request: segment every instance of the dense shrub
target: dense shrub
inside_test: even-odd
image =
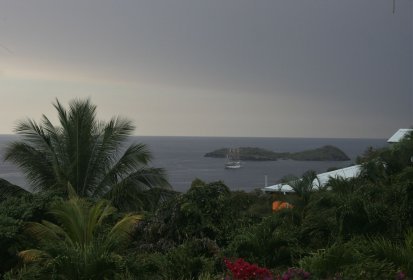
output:
[[[28,193],[21,195],[7,198],[0,203],[0,275],[4,273],[17,264],[18,260],[17,256],[17,252],[24,247],[31,246],[33,243],[31,239],[23,235],[24,222],[31,221],[39,221],[49,217],[47,210],[50,205],[55,201],[60,200],[60,198],[52,193],[45,193],[33,194]]]
[[[300,265],[306,270],[310,272],[316,277],[323,279],[329,279],[335,277],[338,279],[392,279],[396,276],[397,268],[395,265],[388,261],[372,257],[369,251],[371,245],[368,240],[362,238],[360,239],[354,239],[345,243],[338,243],[331,246],[324,250],[320,250],[313,254],[304,258],[300,261]]]
[[[215,243],[207,239],[198,239],[196,240],[190,240],[175,248],[168,252],[166,256],[166,265],[163,269],[168,279],[197,279],[202,273],[216,273],[216,267],[220,260],[217,254],[217,248]]]
[[[161,207],[141,225],[136,241],[138,247],[153,250],[167,250],[176,245],[182,244],[186,240],[196,238],[200,239],[207,238],[215,241],[220,246],[225,246],[232,240],[234,235],[241,229],[260,221],[266,210],[267,214],[271,214],[269,195],[264,196],[256,193],[235,192],[231,193],[228,188],[221,182],[215,182],[207,184],[197,179],[193,185],[187,193],[174,196],[163,203]]]
[[[244,259],[249,262],[256,263],[262,266],[273,268],[279,266],[289,266],[292,262],[292,251],[291,247],[298,242],[296,238],[298,233],[291,224],[285,224],[278,216],[274,215],[266,218],[259,224],[243,229],[243,231],[236,235],[226,250],[226,255],[232,257],[239,257]]]

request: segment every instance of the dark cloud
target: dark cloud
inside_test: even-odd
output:
[[[392,13],[392,0],[313,0],[309,1],[291,0],[285,1],[263,0],[211,0],[205,1],[179,0],[123,1],[26,1],[2,1],[0,12],[0,34],[19,61],[29,60],[58,69],[83,73],[93,78],[144,82],[157,85],[217,91],[237,96],[237,92],[251,94],[246,100],[267,96],[265,100],[274,103],[274,107],[289,103],[299,107],[289,110],[307,119],[328,120],[331,124],[320,125],[328,135],[344,136],[340,125],[350,124],[345,132],[355,136],[363,127],[374,127],[370,122],[379,122],[385,132],[370,131],[362,135],[385,135],[397,127],[409,125],[412,121],[413,5],[412,0],[398,0],[396,14]],[[256,115],[269,118],[257,109]],[[284,116],[287,124],[294,116]],[[293,126],[300,127],[300,121],[295,121]]]

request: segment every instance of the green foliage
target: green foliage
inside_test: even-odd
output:
[[[307,206],[309,202],[311,197],[315,192],[314,187],[316,186],[312,183],[317,179],[317,174],[311,170],[304,173],[301,178],[293,176],[288,176],[284,177],[282,181],[286,183],[292,187],[294,191],[294,195],[286,197],[287,202],[293,205],[295,210],[300,212],[303,219],[307,210]]]
[[[323,279],[329,279],[335,277],[342,279],[393,279],[397,271],[396,266],[391,263],[369,257],[366,253],[367,244],[366,240],[360,239],[356,239],[345,243],[337,243],[324,250],[321,250],[309,256],[304,258],[300,261],[300,265],[306,270],[311,272],[313,276]]]
[[[133,275],[139,275],[139,279],[212,279],[211,275],[214,275],[220,267],[221,259],[218,255],[219,248],[213,240],[205,239],[190,239],[162,254],[157,252],[153,253],[139,253],[127,258],[127,266]]]
[[[154,212],[161,207],[162,204],[178,194],[178,192],[169,189],[159,188],[153,188],[143,191],[139,194],[137,194],[137,197],[139,197],[140,208],[145,211],[152,213]],[[132,204],[133,206],[133,201]]]
[[[210,222],[210,218],[205,215],[206,211],[210,211],[209,204],[210,198],[203,193],[216,188],[212,186],[198,186],[191,188],[192,192],[190,194],[178,195],[173,197],[164,204],[156,213],[146,228],[144,228],[144,232],[148,241],[152,242],[161,238],[180,244],[186,239],[196,237],[200,238],[212,236],[214,233],[215,225]],[[203,195],[197,197],[198,193]]]
[[[53,275],[47,274],[49,275],[45,275],[43,267],[39,266],[32,265],[29,267],[25,265],[23,265],[23,266],[19,268],[15,268],[7,272],[3,277],[4,280],[22,280],[43,279],[55,279],[57,278]]]
[[[324,250],[320,250],[316,253],[308,257],[303,258],[300,262],[300,266],[309,271],[313,274],[318,277],[325,278],[334,276],[336,273],[341,271],[341,267],[351,264],[355,261],[353,259],[356,252],[352,247],[345,246],[344,244],[334,244],[334,245]]]
[[[28,119],[19,123],[16,129],[21,138],[7,147],[5,158],[21,168],[34,190],[52,190],[64,192],[69,184],[73,187],[78,195],[95,199],[104,198],[111,200],[116,206],[121,206],[125,209],[134,209],[142,205],[142,191],[155,187],[164,187],[168,186],[163,170],[149,167],[151,155],[145,145],[135,143],[128,146],[125,145],[134,128],[131,122],[123,118],[115,117],[105,123],[96,119],[96,106],[91,104],[89,100],[75,100],[70,102],[67,110],[57,99],[54,106],[58,113],[59,125],[55,126],[44,114],[40,123]],[[118,154],[121,149],[123,154]]]
[[[337,210],[335,198],[332,192],[326,191],[324,192],[320,192],[314,193],[308,205],[306,215],[302,220],[300,226],[300,243],[311,249],[318,249],[323,248],[335,242],[338,235],[339,227],[339,223],[336,216]]]
[[[27,191],[23,189],[18,186],[11,183],[4,179],[0,178],[0,202],[6,199],[11,196],[19,196],[23,195],[27,193]]]
[[[0,275],[14,266],[17,262],[17,257],[16,259],[15,254],[19,245],[19,235],[22,225],[22,221],[11,218],[0,213]]]
[[[406,209],[403,205],[406,190],[405,186],[395,184],[390,187],[380,184],[376,185],[366,183],[355,192],[345,195],[341,195],[337,197],[338,210],[337,215],[341,227],[340,234],[347,239],[351,236],[359,234],[384,234],[390,236],[401,236],[404,227],[408,226]]]
[[[413,182],[413,168],[412,166],[408,166],[405,168],[399,173],[395,176],[395,181],[398,182]]]
[[[341,195],[345,195],[353,193],[359,188],[362,184],[363,183],[359,177],[345,179],[340,177],[336,178],[330,178],[328,182],[329,189],[335,194],[339,196]]]
[[[388,174],[386,166],[386,164],[383,160],[379,159],[374,159],[376,160],[369,161],[362,164],[362,168],[360,176],[361,177],[368,180],[369,181],[376,184],[378,183],[382,183],[386,182],[389,178],[388,179]]]
[[[221,182],[216,182],[201,186],[191,187],[185,195],[184,200],[180,207],[180,211],[183,217],[182,218],[187,221],[186,230],[188,236],[201,238],[205,237],[214,240],[224,241],[228,227],[230,221],[233,217],[231,216],[232,212],[228,204],[231,198],[229,189]]]
[[[94,204],[71,194],[69,200],[56,202],[51,209],[50,213],[58,223],[54,223],[44,220],[40,223],[30,222],[26,224],[25,232],[29,236],[37,240],[38,244],[37,248],[20,251],[18,255],[26,265],[34,264],[35,267],[42,266],[42,273],[51,273],[63,279],[95,279],[112,278],[118,273],[122,273],[125,269],[125,262],[120,253],[130,241],[131,234],[137,222],[141,217],[137,215],[127,215],[109,229],[103,222],[116,211],[107,201],[99,201]]]
[[[381,237],[376,237],[369,240],[368,254],[372,257],[383,261],[387,261],[393,263],[409,276],[413,278],[413,231],[409,230],[406,234],[403,242],[398,242],[394,241]]]
[[[359,260],[359,262],[343,267],[342,273],[337,274],[343,279],[366,280],[389,279],[395,279],[397,271],[392,263],[375,259],[365,258]]]
[[[364,155],[358,159],[359,163],[363,164],[364,168],[363,172],[366,177],[371,179],[376,182],[384,182],[389,176],[393,176],[399,173],[404,169],[412,164],[411,162],[411,158],[413,155],[413,133],[411,133],[408,135],[398,143],[392,144],[392,146],[388,148],[384,148],[376,150],[372,149],[373,148],[368,149]]]
[[[256,263],[262,266],[267,267],[286,266],[291,265],[293,256],[292,247],[297,241],[298,232],[296,228],[289,223],[284,221],[279,217],[275,215],[276,216],[267,217],[260,223],[248,228],[244,228],[239,234],[235,236],[225,252],[228,257],[233,257],[242,258],[252,263]]]
[[[166,258],[167,264],[164,259],[160,261],[167,270],[160,270],[161,275],[165,275],[166,279],[195,279],[199,277],[222,272],[222,257],[221,250],[243,229],[248,226],[261,221],[262,217],[271,214],[270,197],[259,192],[248,193],[242,192],[231,192],[222,182],[205,183],[197,179],[189,191],[184,194],[173,196],[158,209],[155,214],[142,223],[135,242],[138,251],[157,257],[161,252]]]
[[[215,243],[207,239],[197,239],[193,240],[189,240],[167,253],[166,257],[167,261],[165,271],[168,279],[196,279],[202,275],[202,274],[215,272],[216,263],[220,261],[220,259],[216,257],[217,247]]]
[[[198,178],[197,178],[193,180],[191,184],[191,188],[196,187],[201,187],[206,185],[207,183],[202,180]]]
[[[236,227],[244,227],[249,225],[260,221],[264,217],[271,215],[272,212],[271,207],[272,199],[271,195],[265,194],[260,190],[256,190],[248,193],[243,191],[232,191],[230,199],[227,203],[231,212],[232,217],[236,218]]]
[[[10,197],[0,203],[0,275],[17,264],[18,259],[16,255],[19,250],[23,247],[32,245],[32,240],[28,239],[22,235],[25,221],[39,221],[44,218],[48,217],[47,210],[50,204],[61,198],[48,193],[36,194],[33,195],[25,193],[19,197]]]
[[[207,238],[216,241],[219,246],[225,246],[239,230],[241,228],[261,220],[261,217],[266,215],[271,214],[269,196],[255,193],[235,192],[231,193],[227,187],[221,182],[215,182],[207,184],[194,184],[188,192],[184,194],[173,196],[160,207],[153,216],[146,221],[141,229],[140,234],[137,238],[139,244],[152,250],[164,250],[182,243],[186,240],[196,238],[200,239]]]
[[[165,254],[159,253],[139,253],[126,256],[126,266],[128,270],[131,275],[135,275],[136,277],[131,276],[126,279],[135,279],[146,280],[167,279],[167,275],[165,271],[167,264],[167,258]],[[118,279],[123,279],[122,277]]]
[[[413,180],[410,179],[406,181],[398,183],[398,184],[402,189],[401,195],[399,198],[399,202],[395,205],[399,205],[399,215],[400,223],[403,227],[403,223],[408,225],[408,227],[413,227]]]

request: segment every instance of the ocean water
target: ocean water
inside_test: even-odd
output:
[[[247,191],[264,187],[266,175],[269,185],[275,184],[286,175],[294,175],[299,176],[307,170],[313,170],[319,173],[326,171],[329,167],[345,167],[353,164],[357,156],[362,154],[369,147],[383,147],[387,145],[385,139],[335,139],[327,138],[253,138],[231,137],[161,137],[139,136],[131,138],[132,141],[146,143],[154,156],[152,166],[161,167],[166,170],[170,183],[176,191],[186,191],[196,177],[208,182],[221,180],[233,190],[243,190]],[[324,145],[333,145],[342,149],[352,160],[339,162],[335,161],[320,162],[314,161],[301,161],[285,160],[260,162],[248,161],[243,162],[243,168],[230,170],[224,168],[225,159],[203,157],[207,152],[226,147],[258,147],[279,152],[296,152],[320,147]],[[2,160],[0,164],[0,177],[19,185],[28,186],[23,177],[16,167]],[[0,135],[0,154],[3,154],[4,147],[9,142],[16,139],[15,136],[5,135]]]

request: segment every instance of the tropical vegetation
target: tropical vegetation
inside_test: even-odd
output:
[[[33,191],[46,191],[50,190],[64,193],[69,183],[79,196],[94,199],[105,199],[109,200],[118,207],[133,208],[142,203],[142,191],[157,187],[169,187],[163,170],[158,168],[150,167],[151,154],[145,145],[140,143],[130,143],[130,136],[134,129],[134,125],[129,120],[119,117],[115,117],[106,122],[101,121],[96,118],[96,106],[91,104],[90,100],[75,100],[71,101],[67,110],[57,99],[54,106],[58,114],[59,125],[54,125],[47,116],[43,115],[40,123],[30,119],[20,121],[15,130],[20,138],[8,146],[5,152],[5,159],[17,165],[23,171]],[[16,191],[16,187],[6,186],[4,182],[0,185],[5,193]]]
[[[112,279],[117,276],[122,277],[127,270],[124,257],[121,253],[127,247],[137,223],[141,219],[140,215],[127,214],[112,227],[105,221],[117,211],[108,201],[102,200],[92,203],[83,198],[79,198],[73,189],[69,187],[69,199],[56,201],[50,209],[49,213],[56,223],[45,220],[38,222],[26,222],[24,232],[29,236],[34,239],[37,244],[36,248],[22,250],[17,254],[24,266],[24,271],[20,270],[9,272],[6,278],[20,277],[24,274],[29,274],[33,277],[50,279],[50,275],[60,279]]]
[[[162,172],[148,166],[148,157],[123,159],[116,154],[120,150],[128,154],[126,145],[115,149],[113,145],[126,142],[128,133],[122,133],[121,141],[114,141],[106,151],[105,130],[96,129],[112,125],[100,124],[85,138],[87,126],[79,125],[84,131],[79,140],[86,139],[85,145],[75,144],[65,132],[64,126],[48,127],[45,118],[41,125],[33,126],[33,130],[19,126],[19,131],[24,131],[22,139],[7,148],[7,158],[16,163],[26,172],[34,192],[28,193],[5,181],[0,181],[1,196],[0,205],[0,276],[5,279],[242,279],[413,279],[413,166],[410,159],[413,154],[413,138],[411,134],[401,142],[382,149],[369,149],[357,159],[363,170],[358,177],[351,179],[332,178],[324,189],[312,189],[315,172],[307,172],[300,178],[287,178],[296,192],[290,195],[255,192],[232,191],[222,182],[206,182],[195,178],[187,192],[181,193],[157,188],[167,184]],[[94,108],[89,101],[72,102],[66,114],[76,116],[82,106]],[[293,206],[273,212],[270,206],[274,200],[284,201]],[[34,166],[34,158],[42,159],[41,165]],[[107,154],[101,155],[94,148],[105,150]],[[129,164],[116,167],[118,160]],[[77,173],[77,166],[81,161],[82,172]],[[106,158],[100,166],[96,159]],[[124,172],[115,173],[123,167]],[[145,174],[136,171],[148,170]],[[146,179],[134,180],[139,176]],[[131,147],[141,147],[139,143]],[[84,160],[77,160],[76,155]]]

